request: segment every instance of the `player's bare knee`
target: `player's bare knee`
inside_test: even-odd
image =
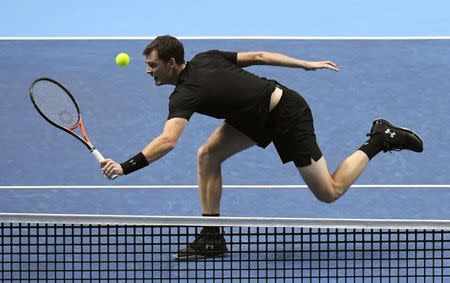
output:
[[[336,200],[338,199],[338,195],[337,197],[332,191],[331,193],[327,193],[318,195],[316,195],[317,199],[321,201],[321,202],[328,203],[332,203]]]
[[[197,151],[197,162],[200,164],[206,163],[205,162],[207,158],[207,150],[205,145],[203,145],[199,147]]]
[[[204,144],[198,149],[197,154],[197,160],[199,165],[201,166],[203,165],[207,166],[212,162],[216,163],[220,163],[221,162],[216,153],[215,154],[213,149],[212,151],[211,148],[206,144]]]
[[[319,188],[321,189],[315,191],[315,195],[317,199],[325,203],[332,203],[338,199],[342,194],[339,185],[333,182],[329,184],[326,188]]]

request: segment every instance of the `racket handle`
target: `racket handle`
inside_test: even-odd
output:
[[[101,153],[96,149],[93,149],[91,152],[92,154],[99,163],[102,161],[106,160],[105,159]],[[116,174],[114,175],[112,175],[111,179],[113,180],[119,176]]]

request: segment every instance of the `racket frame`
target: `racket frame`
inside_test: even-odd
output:
[[[85,130],[79,107],[76,101],[68,89],[63,85],[59,82],[53,79],[45,77],[37,79],[33,81],[29,89],[30,97],[34,107],[43,118],[52,125],[68,133],[73,136],[85,145],[91,153],[95,148],[91,142]],[[33,88],[35,84],[40,81],[48,81],[55,84],[61,88],[69,97],[73,103],[76,108],[77,112],[77,121],[75,125],[69,128],[66,128],[54,122],[47,117],[40,109],[37,105],[34,99],[33,94]],[[83,138],[79,135],[74,132],[75,128],[79,128],[83,137]]]
[[[97,150],[91,142],[85,130],[83,122],[78,104],[73,96],[70,92],[64,85],[57,81],[53,79],[46,77],[42,77],[33,81],[29,87],[29,91],[30,97],[34,107],[43,118],[52,125],[68,133],[74,137],[87,147],[91,154],[96,158],[98,162],[105,160],[101,153]],[[75,125],[71,127],[67,128],[57,124],[48,118],[40,109],[34,99],[33,92],[33,88],[38,81],[48,81],[55,84],[63,90],[69,97],[73,103],[76,108],[77,112],[77,121]],[[82,137],[73,131],[77,128],[79,128],[81,133],[83,137]],[[114,179],[119,175],[113,175],[110,179]]]

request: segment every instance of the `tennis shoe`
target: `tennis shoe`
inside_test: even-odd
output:
[[[373,124],[370,133],[366,135],[370,137],[379,134],[383,135],[383,151],[386,152],[405,150],[410,150],[416,152],[423,152],[423,142],[421,138],[413,131],[409,129],[396,126],[384,119],[380,118],[373,121]]]
[[[187,247],[180,250],[175,254],[173,254],[172,259],[179,261],[187,261],[200,259],[205,258],[209,258],[222,257],[226,255],[228,251],[224,237],[223,233],[211,232],[204,228],[196,237],[194,241],[186,246]]]

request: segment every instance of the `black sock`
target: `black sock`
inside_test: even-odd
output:
[[[220,213],[214,214],[210,214],[202,213],[202,216],[205,217],[219,217],[220,215]]]
[[[362,151],[368,156],[369,160],[370,160],[376,155],[383,150],[383,143],[384,139],[383,135],[379,134],[376,134],[372,136],[358,149]]]
[[[203,231],[207,233],[212,233],[210,234],[216,233],[220,233],[220,227],[208,226],[204,227],[203,226]],[[214,214],[207,214],[203,213],[202,216],[205,217],[219,217],[220,215],[220,213]]]

